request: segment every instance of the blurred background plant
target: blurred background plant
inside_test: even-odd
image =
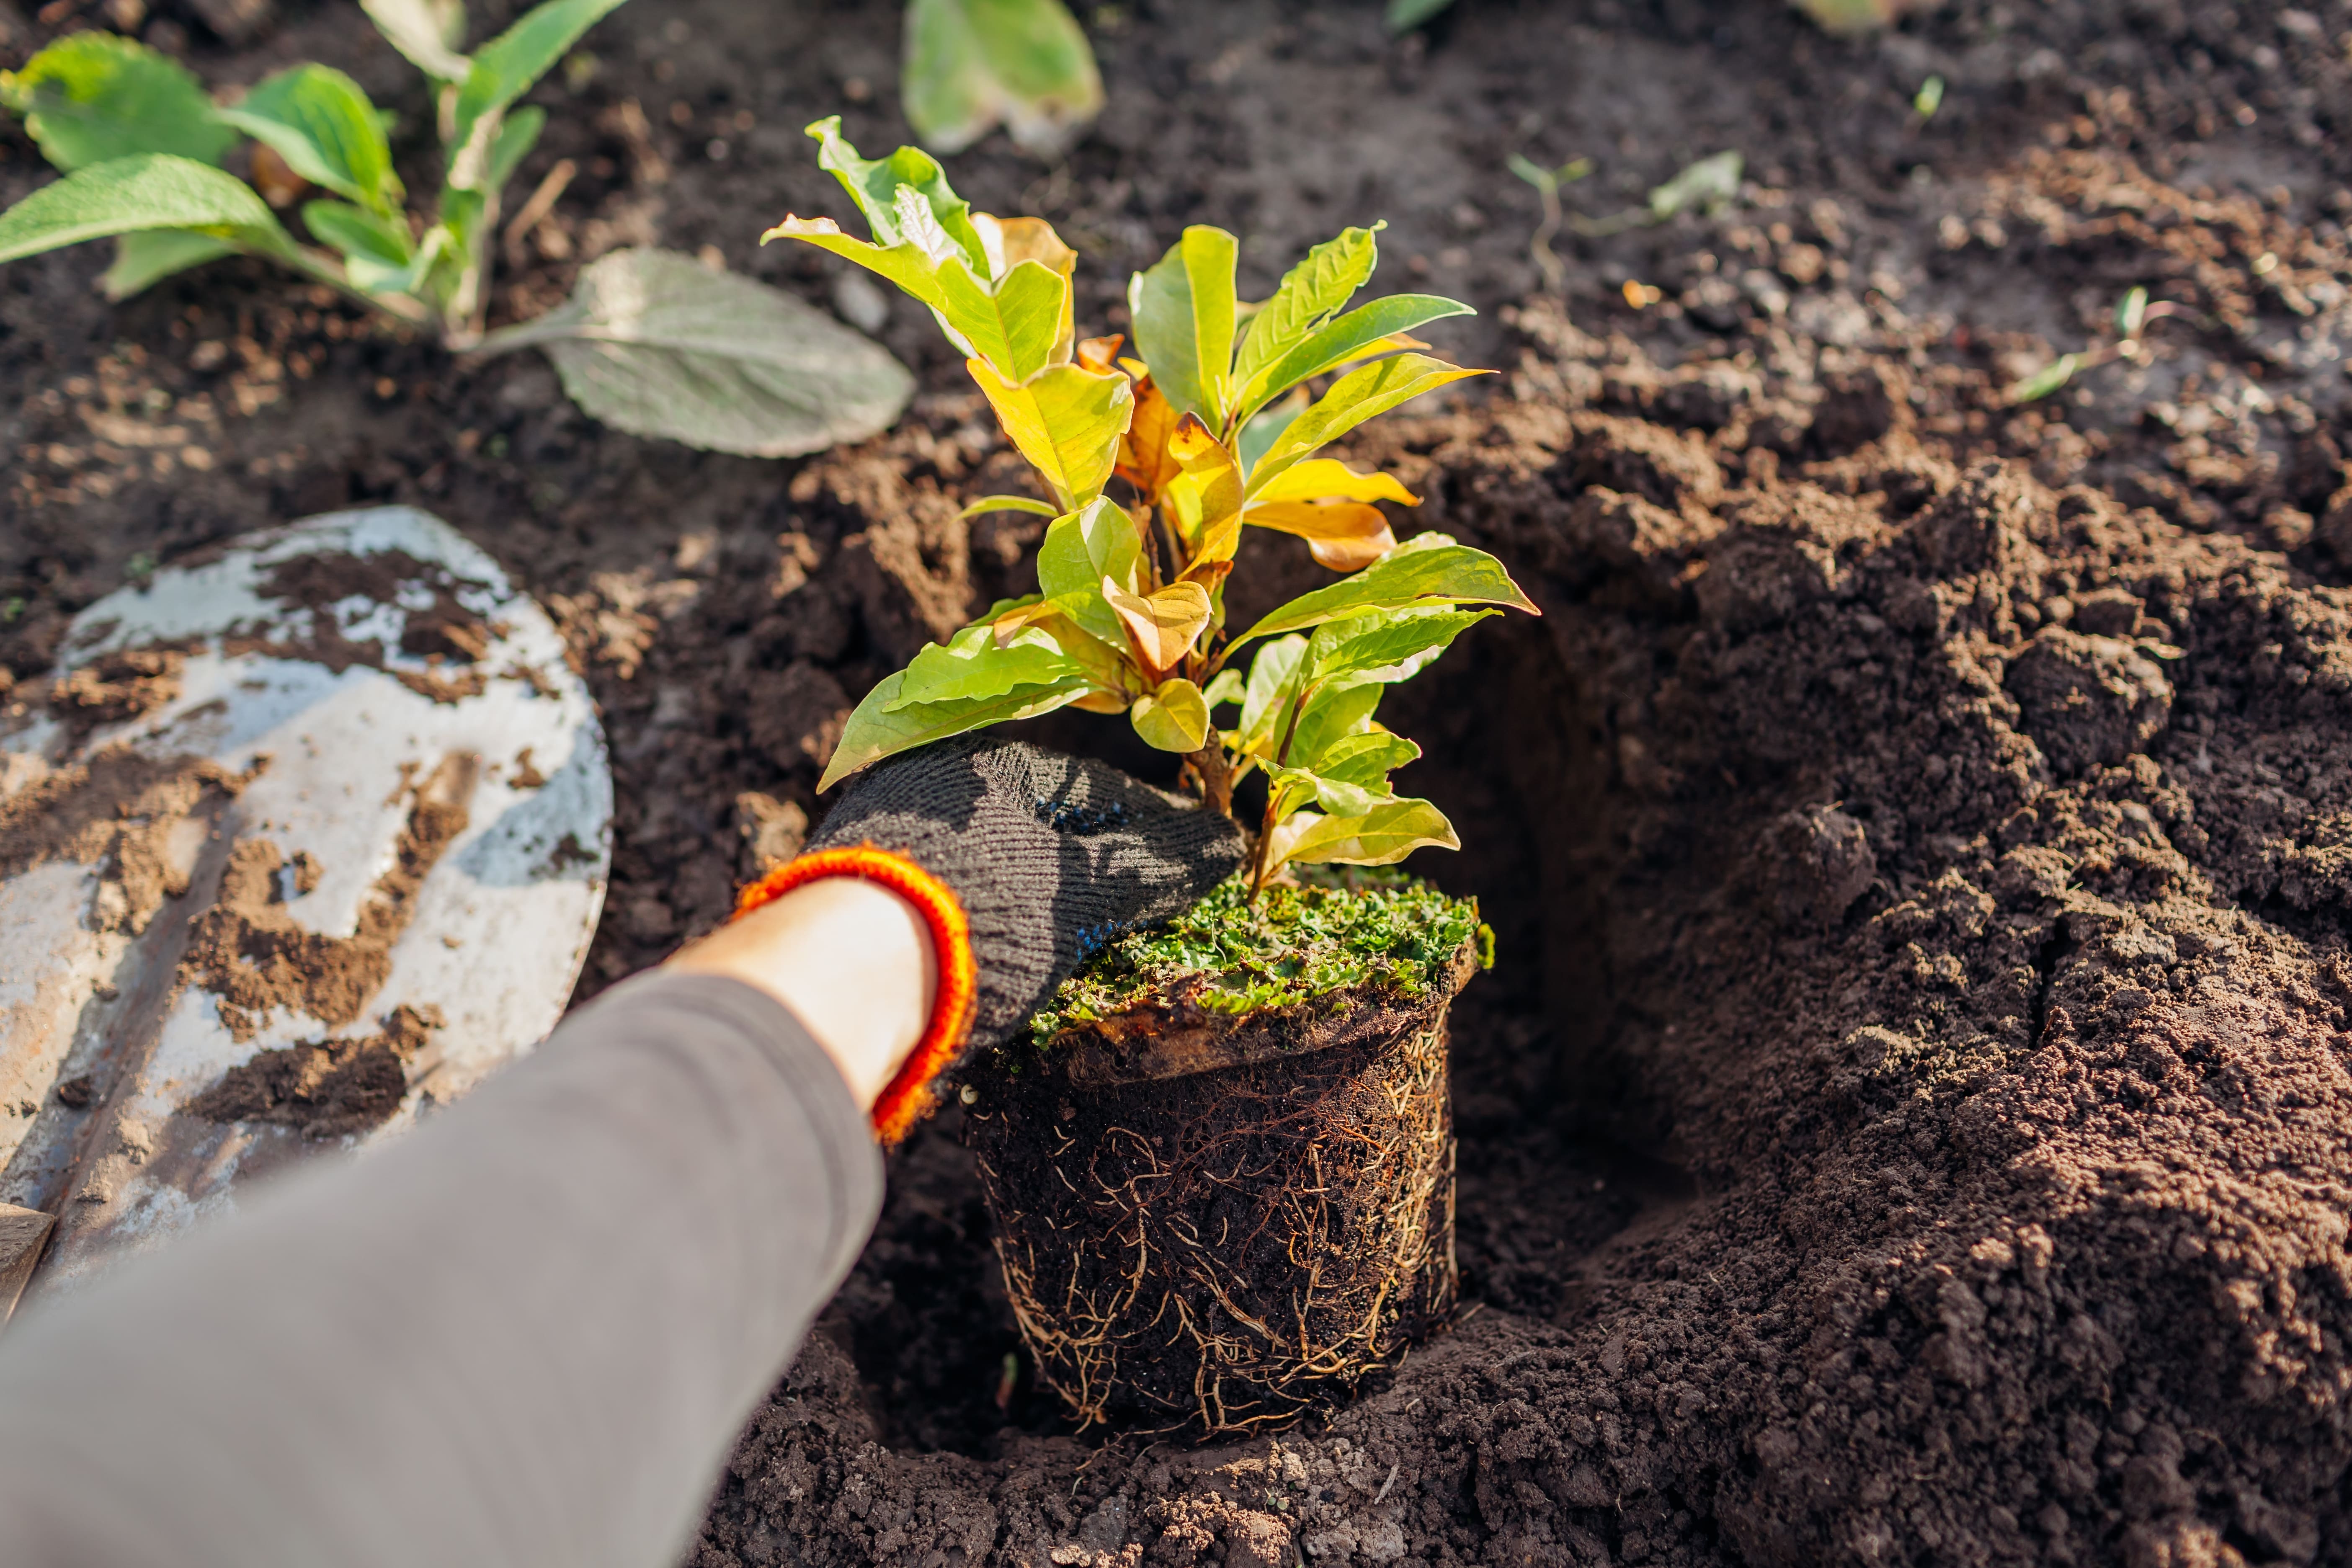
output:
[[[1014,144],[1041,158],[1059,159],[1098,114],[1105,100],[1098,68],[1084,32],[1060,0],[912,0],[906,14],[902,90],[904,112],[924,147],[949,155],[970,146],[1002,123]]]
[[[484,334],[502,194],[538,139],[548,115],[521,99],[619,0],[547,0],[467,55],[465,9],[454,0],[362,0],[378,32],[429,79],[440,190],[429,214],[411,210],[394,157],[395,121],[343,72],[316,63],[288,67],[222,106],[184,66],[139,42],[103,31],[69,34],[0,79],[0,96],[63,177],[0,214],[0,263],[110,237],[117,255],[99,283],[110,299],[125,300],[181,271],[231,256],[258,257],[463,353],[544,347],[571,395],[592,415],[625,430],[751,456],[792,456],[875,433],[893,422],[912,393],[912,376],[879,346],[789,295],[660,250],[618,250],[586,268],[572,302],[521,328]],[[307,240],[278,216],[290,209]],[[226,166],[242,152],[245,178]]]

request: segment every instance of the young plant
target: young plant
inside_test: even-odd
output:
[[[131,39],[95,31],[70,36],[38,52],[21,71],[0,75],[0,95],[64,177],[0,215],[0,260],[10,260],[98,237],[119,236],[117,258],[101,281],[110,298],[123,299],[175,272],[235,253],[264,257],[404,321],[435,326],[451,348],[469,347],[480,338],[500,193],[541,133],[546,111],[517,100],[620,0],[546,0],[469,57],[457,50],[463,8],[423,0],[364,0],[382,34],[434,82],[442,187],[430,221],[411,218],[386,132],[387,117],[346,74],[319,64],[298,65],[264,79],[231,107],[216,107],[185,67]],[[260,191],[219,167],[233,148],[250,137],[256,183],[283,194],[315,186],[320,194],[299,209],[313,245],[301,243],[280,224]]]
[[[1072,295],[1076,255],[1042,219],[973,213],[927,153],[903,147],[884,161],[863,160],[830,119],[810,127],[820,158],[862,210],[874,238],[851,237],[830,219],[789,216],[764,236],[812,242],[882,275],[930,309],[1053,500],[990,496],[966,510],[1019,509],[1051,517],[1038,556],[1039,593],[1003,603],[877,686],[853,712],[820,789],[897,751],[1069,705],[1127,716],[1143,741],[1183,757],[1184,780],[1213,807],[1231,816],[1234,788],[1255,772],[1267,775],[1252,876],[1253,893],[1286,863],[1391,864],[1421,846],[1459,847],[1454,829],[1433,804],[1394,794],[1388,775],[1421,752],[1373,720],[1384,689],[1422,670],[1492,605],[1535,610],[1495,558],[1434,532],[1398,543],[1376,501],[1418,504],[1398,480],[1315,454],[1361,423],[1423,394],[1476,374],[1422,354],[1412,330],[1469,309],[1436,296],[1398,295],[1344,309],[1375,267],[1375,229],[1351,228],[1311,251],[1262,303],[1237,300],[1235,237],[1199,225],[1129,288],[1139,358],[1118,356],[1119,337],[1076,339]],[[1342,575],[1234,633],[1225,622],[1224,592],[1246,525],[1300,537],[1317,562]],[[1229,705],[1239,709],[1229,729],[1213,718]]]
[[[132,40],[96,31],[70,36],[38,52],[20,72],[0,73],[0,101],[21,115],[44,154],[66,175],[0,215],[0,262],[111,236],[118,253],[100,287],[121,300],[174,273],[231,254],[259,256],[341,291],[389,318],[435,330],[446,348],[485,355],[533,345],[550,353],[569,393],[595,417],[630,432],[753,456],[791,456],[870,435],[892,424],[913,390],[912,377],[879,346],[781,291],[650,247],[612,252],[583,269],[573,300],[533,321],[483,338],[501,193],[539,136],[547,114],[518,100],[620,0],[546,0],[469,56],[458,51],[465,18],[457,0],[362,0],[382,35],[433,82],[441,188],[430,216],[412,213],[394,165],[386,115],[341,71],[310,63],[270,75],[229,107],[217,107],[185,67]],[[315,191],[299,208],[307,244],[271,211]],[[220,165],[248,137],[251,184]]]

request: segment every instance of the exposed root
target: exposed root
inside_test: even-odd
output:
[[[1354,1043],[1173,1079],[1095,1089],[1075,1086],[1046,1059],[976,1074],[982,1100],[968,1122],[1009,1295],[1040,1374],[1079,1422],[1229,1434],[1286,1424],[1390,1362],[1453,1308],[1458,1285],[1453,1248],[1454,1144],[1443,1002],[1386,1040]]]

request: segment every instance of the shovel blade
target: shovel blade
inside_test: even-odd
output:
[[[0,709],[0,1202],[56,1217],[34,1291],[62,1288],[229,1206],[257,1176],[331,1150],[368,1147],[452,1100],[544,1036],[568,1002],[600,912],[609,868],[612,784],[595,710],[549,617],[461,534],[414,508],[378,508],[329,515],[261,535],[102,599],[75,619],[54,672]]]

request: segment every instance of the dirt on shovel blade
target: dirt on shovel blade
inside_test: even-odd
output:
[[[1381,714],[1428,752],[1402,779],[1460,825],[1465,849],[1412,868],[1481,900],[1499,961],[1453,1015],[1463,1311],[1327,1423],[1216,1447],[1071,1433],[1025,1363],[952,1111],[897,1159],[881,1227],[815,1335],[743,1435],[691,1557],[698,1564],[1991,1563],[2295,1564],[2352,1561],[2352,1300],[2347,826],[2352,820],[2352,421],[2345,409],[2352,72],[2341,12],[2317,5],[1956,3],[1842,42],[1783,5],[1458,0],[1427,28],[1392,39],[1374,2],[1082,7],[1112,93],[1102,124],[1051,171],[992,139],[950,166],[981,210],[1041,213],[1087,252],[1076,311],[1088,331],[1121,331],[1125,279],[1197,221],[1243,233],[1245,297],[1341,225],[1388,218],[1374,289],[1454,294],[1482,312],[1428,331],[1445,354],[1506,373],[1352,445],[1426,500],[1398,529],[1441,528],[1504,555],[1547,616],[1482,625]],[[861,448],[776,465],[628,439],[584,420],[530,354],[471,370],[247,261],[200,268],[115,308],[92,289],[104,247],[0,268],[0,345],[16,456],[0,496],[0,668],[30,682],[73,611],[177,552],[353,500],[415,500],[466,528],[558,613],[604,710],[620,795],[612,894],[585,995],[723,918],[732,885],[822,818],[814,784],[853,700],[993,599],[1030,591],[1040,519],[958,510],[1029,481],[925,311],[894,303],[881,335],[927,387],[901,428]],[[624,243],[701,248],[825,303],[836,264],[753,242],[783,212],[852,216],[796,128],[836,110],[868,153],[898,144],[898,7],[623,7],[591,35],[593,68],[539,90],[551,119],[517,188],[569,157],[578,175],[500,271],[492,326],[560,301],[583,260]],[[433,106],[355,7],[278,7],[264,39],[232,47],[169,2],[142,26],[223,84],[313,57],[348,70],[413,128]],[[1507,163],[1594,162],[1561,198],[1580,217],[1622,213],[1696,158],[1743,153],[1738,199],[1599,240],[1559,229],[1560,294],[1544,296],[1536,194]],[[1323,580],[1290,540],[1255,539],[1236,582],[1271,571],[1240,616]],[[1169,777],[1112,722],[1081,715],[1032,731]],[[2135,286],[2175,308],[2116,357],[2116,308]],[[11,120],[0,197],[49,177]],[[14,54],[97,15],[45,11],[1,45]],[[2007,391],[2071,353],[2084,368],[2032,403]],[[137,703],[162,665],[69,700]]]

